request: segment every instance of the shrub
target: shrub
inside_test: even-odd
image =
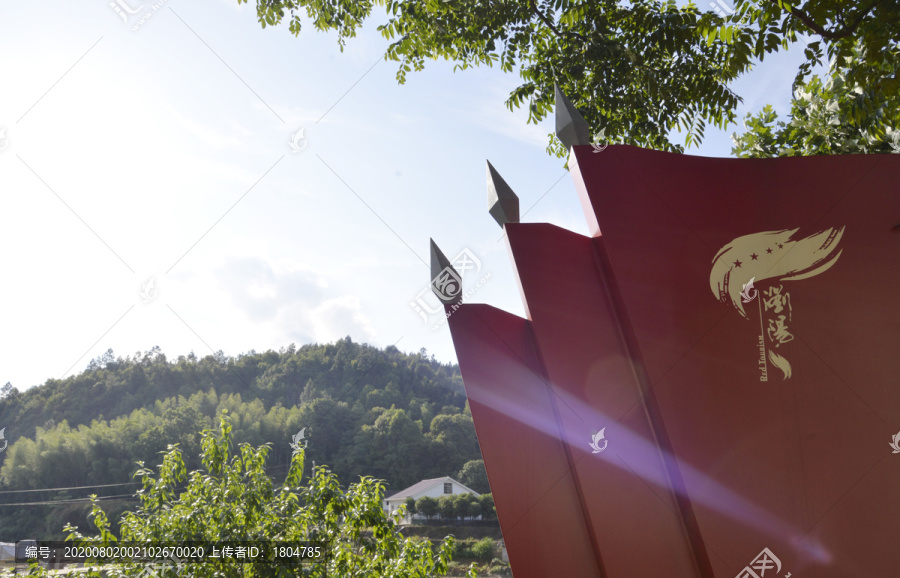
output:
[[[495,542],[489,537],[487,537],[474,543],[470,548],[472,558],[479,562],[486,563],[490,562],[494,558],[495,552]]]
[[[295,450],[283,487],[276,488],[264,468],[268,446],[240,445],[236,452],[232,448],[231,423],[222,416],[219,432],[204,431],[201,444],[204,470],[188,473],[179,448],[170,445],[157,472],[144,468],[138,472],[143,488],[137,492],[141,504],[123,516],[118,537],[113,534],[106,514],[99,507],[96,496],[92,496],[92,517],[98,536],[83,536],[76,527],[66,526],[70,539],[83,546],[100,546],[119,541],[156,542],[264,540],[313,541],[322,545],[324,556],[311,564],[306,576],[321,578],[328,576],[386,576],[406,578],[445,574],[451,561],[454,539],[451,535],[435,550],[427,540],[406,539],[399,531],[394,519],[383,512],[383,484],[367,476],[343,489],[336,475],[323,466],[317,467],[303,487],[304,449]],[[187,564],[164,570],[159,576],[186,578],[210,578],[214,576],[247,576],[279,578],[288,575],[289,569],[271,564],[211,559],[202,564]],[[102,575],[124,577],[144,576],[147,566],[128,562],[104,571]],[[47,572],[36,568],[29,575],[46,578]],[[100,578],[101,573],[93,570],[84,577]]]

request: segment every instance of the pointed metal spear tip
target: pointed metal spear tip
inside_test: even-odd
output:
[[[572,103],[555,84],[555,113],[556,135],[568,150],[575,145],[590,145],[590,132],[588,124]]]
[[[491,215],[502,228],[507,223],[519,223],[519,200],[517,196],[502,177],[499,174],[489,161],[486,161],[487,171],[488,208]]]
[[[462,301],[462,284],[461,277],[444,254],[435,243],[433,239],[430,239],[431,281],[431,289],[441,302],[448,305],[453,305]]]

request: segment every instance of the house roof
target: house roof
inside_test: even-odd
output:
[[[448,476],[445,477],[423,480],[386,498],[386,500],[404,500],[408,497],[414,496],[440,483],[448,482],[452,482],[464,488],[477,496],[480,495],[463,484]]]

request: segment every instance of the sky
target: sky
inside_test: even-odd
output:
[[[501,229],[487,213],[485,162],[487,158],[519,196],[523,222],[548,222],[584,234],[589,234],[572,180],[560,160],[544,152],[554,120],[528,126],[526,111],[509,111],[503,103],[520,78],[491,67],[454,72],[452,62],[432,61],[400,86],[395,78],[398,63],[382,60],[388,43],[375,28],[387,18],[379,12],[341,53],[334,34],[318,33],[310,25],[296,38],[284,27],[261,29],[253,3],[238,5],[237,0],[46,0],[0,4],[0,257],[5,278],[0,285],[0,384],[10,382],[20,390],[77,373],[110,348],[123,357],[159,346],[171,361],[192,351],[201,357],[220,350],[230,356],[343,338],[414,352],[424,348],[442,362],[456,361],[450,334],[429,288],[429,237],[462,269],[467,301],[485,303],[525,316]],[[744,99],[738,117],[770,103],[783,115],[789,108],[790,85],[803,54],[796,50],[769,58],[733,86]],[[689,155],[730,156],[732,127],[725,131],[707,130],[706,141]]]

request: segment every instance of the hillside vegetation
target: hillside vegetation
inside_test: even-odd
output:
[[[179,444],[189,470],[200,468],[200,431],[214,427],[223,411],[230,415],[235,443],[271,444],[265,471],[276,480],[284,477],[290,463],[292,437],[304,428],[307,460],[330,467],[347,484],[366,474],[387,481],[388,494],[428,477],[455,476],[469,461],[481,459],[458,368],[427,357],[425,351],[408,355],[391,346],[383,350],[344,339],[333,344],[292,346],[277,352],[249,353],[232,358],[219,353],[201,358],[189,354],[170,362],[158,348],[122,359],[111,351],[92,361],[84,372],[60,381],[54,379],[21,393],[8,385],[0,402],[0,421],[10,445],[0,456],[0,540],[61,537],[61,528],[68,522],[85,527],[86,495],[97,494],[116,520],[118,512],[128,508],[137,485],[132,478],[140,461],[154,467],[169,444]]]

